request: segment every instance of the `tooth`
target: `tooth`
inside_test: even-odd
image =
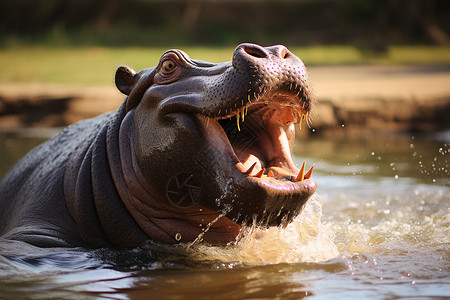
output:
[[[261,178],[265,170],[265,168],[263,168],[255,175],[253,176],[256,177]]]
[[[310,179],[313,171],[313,167],[311,167],[311,168],[304,176],[305,179]]]
[[[300,117],[299,128],[301,130],[303,118],[303,113]]]
[[[250,101],[250,95],[248,95],[248,101]]]
[[[248,113],[248,108],[249,107],[245,106],[245,115],[249,114]]]
[[[273,177],[274,175],[272,170],[269,170],[267,174],[267,177]]]
[[[254,162],[246,172],[246,174],[250,175],[254,168],[256,164],[256,162]]]
[[[303,181],[304,179],[304,178],[305,162],[306,161],[304,161],[302,166],[296,179],[297,183],[299,181]]]
[[[290,90],[292,90],[292,83],[290,83]]]
[[[209,117],[205,118],[207,119],[206,123],[206,127],[208,127],[210,120],[210,118]]]
[[[242,122],[244,122],[245,112],[245,108],[242,108],[240,112],[241,116]]]

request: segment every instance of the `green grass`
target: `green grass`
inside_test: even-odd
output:
[[[0,82],[26,82],[53,83],[73,85],[100,85],[111,84],[114,80],[114,73],[118,66],[125,64],[130,66],[137,70],[156,65],[166,48],[55,48],[27,47],[26,48],[4,49],[0,50]],[[194,58],[201,58],[209,61],[218,62],[231,59],[233,49],[216,49],[194,48],[187,52]]]
[[[83,48],[77,47],[73,48],[65,47],[61,48],[41,47],[16,47],[0,49],[0,82],[24,82],[53,83],[71,85],[109,85],[113,83],[115,70],[119,65],[126,64],[137,70],[156,65],[161,55],[168,48],[111,48],[99,47]],[[378,55],[361,52],[357,48],[348,46],[318,46],[316,47],[295,47],[290,50],[301,58],[307,66],[322,65],[389,64],[424,65],[450,65],[450,47],[446,46],[433,47],[429,46],[390,47],[386,54]],[[192,58],[214,62],[218,62],[231,60],[233,47],[214,48],[198,47],[187,47],[183,48]]]

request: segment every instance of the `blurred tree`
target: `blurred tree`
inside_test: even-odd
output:
[[[342,44],[355,43],[363,47],[383,49],[389,43],[448,43],[450,28],[450,1],[445,0],[237,0],[64,0],[17,0],[0,2],[0,45],[12,37],[28,41],[42,41],[58,32],[65,42],[114,45],[135,44],[149,45],[173,43],[231,44],[246,40],[267,44],[280,41],[293,44]]]

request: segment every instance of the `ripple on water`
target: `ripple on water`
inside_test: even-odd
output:
[[[101,296],[122,299],[147,299],[151,293],[173,298],[223,296],[219,299],[246,298],[300,298],[311,295],[321,298],[357,298],[374,299],[423,297],[446,298],[450,293],[450,223],[449,150],[448,145],[435,147],[434,142],[421,144],[416,138],[413,149],[410,140],[399,143],[390,142],[389,151],[379,148],[382,143],[370,144],[368,148],[356,147],[354,143],[321,144],[313,149],[315,161],[337,155],[333,164],[324,161],[315,165],[315,179],[319,184],[318,192],[323,198],[314,197],[305,208],[305,212],[285,228],[245,228],[239,242],[222,247],[199,244],[170,246],[153,243],[131,250],[97,249],[60,250],[44,253],[33,250],[22,256],[16,252],[25,249],[21,245],[5,256],[0,256],[0,299],[76,299]],[[322,198],[325,203],[322,222]],[[5,244],[0,241],[0,254],[2,249]],[[318,150],[333,152],[319,154]]]

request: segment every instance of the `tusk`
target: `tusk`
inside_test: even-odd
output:
[[[256,177],[261,178],[265,170],[265,168],[261,169],[256,175],[253,176]]]
[[[313,167],[311,167],[311,169],[305,174],[304,178],[306,179],[310,179],[313,171]]]
[[[297,183],[299,181],[303,181],[304,177],[305,163],[305,161],[304,161],[302,166],[296,179]]]
[[[254,168],[256,164],[256,162],[254,162],[246,172],[246,174],[250,175]]]

